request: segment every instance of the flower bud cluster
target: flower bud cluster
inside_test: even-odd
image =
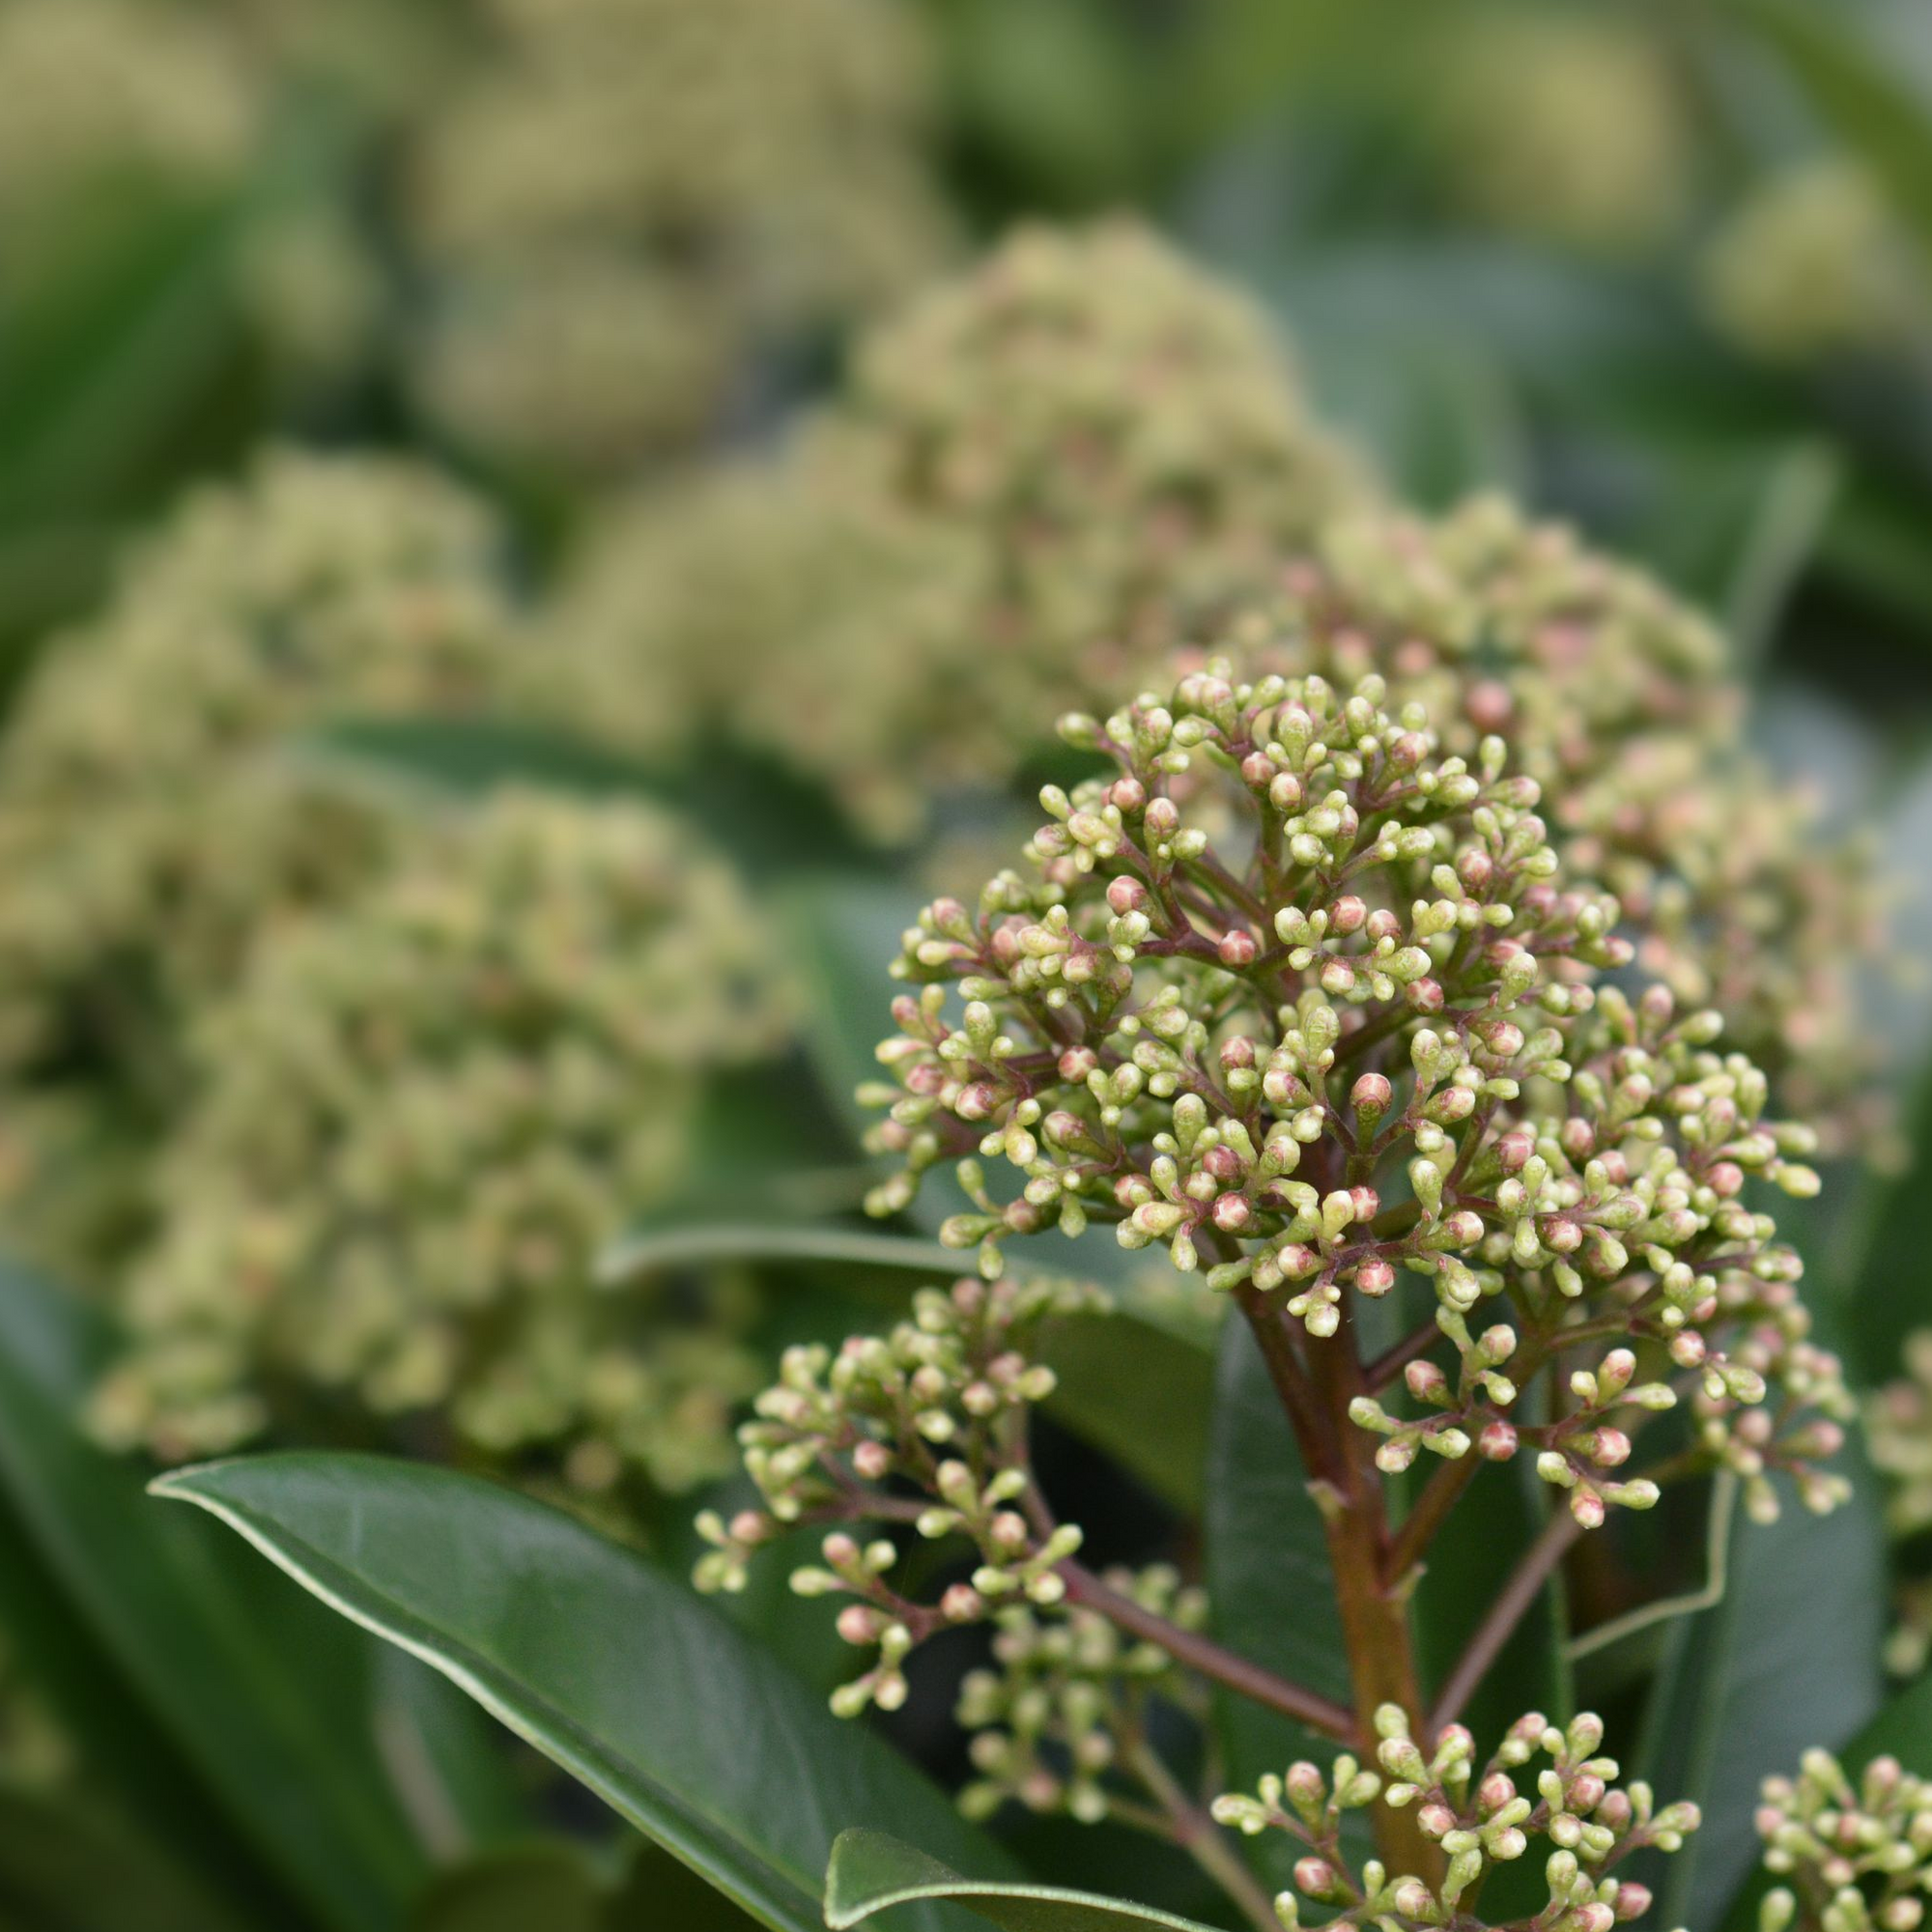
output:
[[[1196,1701],[1190,1682],[1162,1647],[1123,1636],[1115,1623],[1078,1605],[1046,1615],[1026,1605],[998,1611],[993,1648],[996,1668],[972,1671],[962,1685],[956,1719],[973,1734],[970,1750],[977,1776],[961,1793],[960,1804],[969,1816],[983,1818],[1010,1800],[1037,1813],[1065,1813],[1086,1824],[1107,1818],[1143,1745],[1148,1705],[1154,1697],[1184,1707]],[[1183,1630],[1199,1631],[1207,1622],[1204,1593],[1185,1586],[1173,1569],[1157,1565],[1138,1573],[1111,1570],[1102,1580],[1150,1612]]]
[[[1909,1336],[1903,1348],[1908,1376],[1892,1380],[1866,1404],[1864,1416],[1867,1444],[1873,1464],[1892,1481],[1888,1505],[1889,1523],[1895,1536],[1909,1537],[1932,1526],[1932,1329],[1921,1329]]]
[[[1034,876],[1000,873],[973,911],[949,898],[926,907],[893,970],[922,990],[900,996],[868,1101],[887,1110],[869,1144],[904,1163],[869,1204],[882,1214],[908,1205],[925,1169],[952,1156],[975,1207],[942,1231],[995,1269],[1005,1236],[1110,1223],[1126,1248],[1163,1244],[1178,1268],[1275,1298],[1316,1344],[1339,1331],[1353,1298],[1387,1295],[1404,1270],[1430,1278],[1459,1374],[1416,1362],[1409,1388],[1433,1414],[1402,1419],[1367,1396],[1354,1419],[1384,1435],[1384,1467],[1403,1467],[1418,1452],[1503,1459],[1529,1448],[1587,1526],[1612,1503],[1648,1505],[1655,1487],[1627,1471],[1629,1415],[1693,1400],[1704,1460],[1739,1467],[1760,1514],[1776,1506],[1766,1471],[1791,1472],[1814,1508],[1835,1501],[1839,1486],[1809,1466],[1835,1448],[1844,1399],[1835,1361],[1809,1343],[1795,1257],[1745,1193],[1757,1180],[1801,1197],[1817,1191],[1808,1129],[1767,1122],[1767,1080],[1743,1055],[1719,1053],[1715,1014],[1682,1013],[1661,985],[1634,1000],[1596,974],[1632,961],[1615,899],[1564,877],[1530,779],[1509,772],[1501,740],[1445,756],[1420,704],[1390,712],[1379,677],[1342,693],[1317,677],[1241,682],[1218,661],[1107,720],[1068,720],[1069,738],[1109,757],[1115,775],[1041,795],[1051,818],[1028,847]],[[1508,1411],[1575,1330],[1577,1345],[1624,1338],[1598,1366],[1565,1370],[1571,1401],[1556,1421],[1526,1428]],[[1016,1198],[996,1201],[980,1161],[1000,1161],[1019,1179]]]
[[[60,239],[58,229],[96,194],[138,181],[148,187],[192,194],[239,183],[267,121],[260,84],[239,41],[196,10],[156,9],[135,0],[12,0],[0,13],[0,228],[17,270],[20,250]]]
[[[1746,355],[1769,363],[1803,367],[1838,355],[1896,354],[1932,325],[1932,293],[1906,223],[1876,174],[1850,156],[1828,153],[1791,164],[1760,180],[1713,237],[1698,275],[1703,305],[1714,326]]]
[[[513,696],[527,673],[507,589],[499,529],[478,504],[447,483],[405,464],[274,454],[241,483],[199,492],[131,559],[104,610],[78,632],[50,640],[44,667],[20,699],[0,764],[0,858],[9,885],[0,913],[0,1066],[19,1095],[73,1116],[94,1201],[50,1259],[87,1277],[122,1264],[141,1161],[179,1108],[186,1037],[199,1005],[229,990],[258,934],[362,885],[388,859],[404,815],[367,787],[350,788],[281,752],[286,739],[343,717],[467,715]],[[37,1138],[6,1151],[30,1244],[46,1250],[37,1208],[57,1186]],[[27,1106],[29,1132],[44,1111]]]
[[[649,1298],[596,1291],[594,1256],[618,1231],[611,1215],[661,1201],[681,1181],[705,1070],[770,1052],[788,1017],[768,942],[735,879],[675,822],[641,808],[505,792],[472,816],[419,830],[408,857],[358,895],[268,936],[228,998],[209,1007],[192,1044],[185,1115],[154,1173],[156,1232],[133,1264],[123,1303],[130,1346],[95,1394],[93,1421],[116,1444],[139,1442],[167,1460],[224,1451],[278,1422],[334,1405],[359,1419],[435,1418],[472,1453],[512,1473],[555,1471],[572,1489],[602,1495],[637,1473],[680,1488],[728,1466],[730,1411],[757,1383],[747,1316],[727,1293],[688,1320]]]
[[[1804,1932],[1915,1932],[1924,1919],[1926,1895],[1932,1891],[1932,1786],[1888,1755],[1874,1757],[1856,1782],[1829,1751],[1806,1751],[1797,1777],[1767,1777],[1754,1822],[1766,1847],[1763,1863],[1779,1882],[1765,1897],[1760,1912],[1760,1932],[1785,1932],[1796,1923]]]
[[[1021,229],[968,273],[932,291],[860,343],[845,392],[811,420],[781,461],[688,502],[682,490],[618,512],[564,595],[558,622],[602,716],[648,743],[694,728],[689,716],[666,720],[656,694],[668,687],[836,788],[867,829],[891,838],[916,827],[939,788],[1002,782],[1048,737],[1055,715],[1165,650],[1175,610],[1210,610],[1267,585],[1283,554],[1305,545],[1322,518],[1370,495],[1354,464],[1312,419],[1264,317],[1244,298],[1184,262],[1148,230],[1120,219],[1082,230]]]
[[[500,459],[604,476],[708,433],[759,356],[905,291],[947,250],[946,224],[921,153],[929,108],[918,37],[881,0],[577,0],[569,7],[492,0],[481,33],[452,50],[405,132],[400,231],[430,298],[412,349],[412,377],[425,408],[458,437]]]
[[[1376,1713],[1377,1755],[1372,1769],[1345,1754],[1325,1778],[1316,1765],[1298,1762],[1284,1777],[1264,1779],[1258,1797],[1225,1796],[1213,1807],[1217,1820],[1249,1835],[1283,1830],[1309,1848],[1294,1869],[1294,1889],[1276,1900],[1277,1915],[1290,1932],[1300,1923],[1303,1901],[1321,1907],[1328,1924],[1400,1926],[1407,1932],[1455,1924],[1493,1865],[1529,1857],[1534,1840],[1546,1844],[1547,1903],[1527,1920],[1542,1932],[1603,1932],[1645,1915],[1652,1902],[1647,1888],[1612,1876],[1615,1865],[1646,1846],[1674,1853],[1700,1822],[1697,1806],[1685,1802],[1657,1809],[1647,1784],[1617,1785],[1617,1761],[1599,1754],[1605,1733],[1601,1719],[1586,1712],[1562,1728],[1532,1712],[1513,1724],[1495,1754],[1479,1764],[1471,1733],[1457,1723],[1442,1728],[1428,1750],[1413,1740],[1400,1707],[1385,1705]],[[1377,1804],[1413,1809],[1422,1834],[1444,1854],[1444,1874],[1434,1884],[1369,1860],[1357,1873],[1342,1844],[1342,1815]],[[1540,1771],[1527,1769],[1539,1755],[1549,1760]]]
[[[1566,526],[1530,521],[1502,499],[1484,496],[1435,521],[1374,511],[1337,517],[1323,532],[1317,556],[1287,568],[1276,602],[1253,608],[1224,630],[1243,660],[1286,671],[1317,670],[1345,685],[1374,670],[1389,679],[1392,705],[1423,701],[1448,751],[1471,756],[1486,733],[1504,737],[1515,764],[1542,784],[1553,838],[1571,873],[1594,879],[1617,897],[1641,968],[1688,1005],[1720,1009],[1737,1043],[1776,1078],[1781,1103],[1816,1119],[1828,1104],[1840,1137],[1869,1133],[1871,1046],[1860,1010],[1856,968],[1884,949],[1883,900],[1864,846],[1822,834],[1813,800],[1767,771],[1744,749],[1725,646],[1714,626],[1643,573],[1586,549]]]
[[[764,1502],[726,1522],[711,1512],[699,1518],[698,1530],[713,1548],[696,1566],[695,1581],[702,1591],[742,1591],[753,1552],[785,1526],[838,1523],[823,1545],[823,1563],[795,1570],[791,1585],[800,1595],[849,1595],[838,1628],[851,1643],[878,1650],[877,1665],[838,1693],[834,1709],[851,1716],[870,1702],[894,1709],[906,1695],[901,1664],[909,1650],[941,1628],[982,1622],[1006,1606],[1054,1607],[1066,1596],[1058,1567],[1082,1545],[1079,1528],[1048,1523],[1031,1476],[1027,1438],[1028,1413],[1054,1391],[1055,1375],[1029,1352],[1041,1325],[1055,1317],[1099,1311],[1106,1298],[1089,1283],[1043,1279],[984,1281],[969,1278],[916,1296],[913,1318],[883,1337],[851,1336],[836,1353],[816,1344],[787,1350],[778,1382],[756,1398],[755,1417],[738,1430],[745,1464]],[[970,1578],[947,1588],[934,1605],[901,1595],[891,1579],[902,1553],[888,1536],[863,1546],[843,1525],[895,1525],[931,1543],[963,1539],[977,1554]]]

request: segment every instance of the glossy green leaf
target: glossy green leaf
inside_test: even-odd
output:
[[[1758,1855],[1752,1819],[1759,1780],[1772,1771],[1792,1769],[1808,1746],[1838,1747],[1873,1717],[1883,1698],[1879,1657],[1886,1600],[1883,1540],[1869,1473],[1860,1469],[1854,1500],[1825,1519],[1808,1515],[1788,1495],[1778,1522],[1763,1526],[1740,1517],[1735,1523],[1725,1595],[1718,1605],[1679,1624],[1657,1684],[1636,1760],[1663,1802],[1690,1796],[1703,1806],[1704,1824],[1658,1871],[1660,1923],[1716,1924]]]
[[[1217,1640],[1279,1675],[1346,1704],[1350,1698],[1350,1673],[1321,1516],[1309,1492],[1297,1446],[1247,1323],[1232,1319],[1224,1331],[1217,1366],[1204,1526],[1206,1576]],[[1232,1694],[1219,1693],[1216,1719],[1229,1788],[1244,1790],[1301,1756],[1326,1757],[1333,1747],[1292,1721]],[[1281,1847],[1260,1842],[1282,1883],[1292,1848],[1284,1837]]]
[[[864,1824],[904,1833],[973,1867],[1014,1877],[1004,1854],[959,1817],[944,1795],[864,1726],[844,1724],[713,1609],[635,1553],[526,1497],[447,1470],[355,1455],[286,1454],[209,1464],[161,1479],[155,1490],[210,1510],[341,1614],[433,1664],[502,1721],[776,1932],[817,1932],[819,1878],[838,1831]]]
[[[127,1932],[137,1925],[144,1932],[246,1932],[251,1920],[236,1915],[209,1892],[161,1847],[80,1798],[0,1789],[0,1923],[11,1932]]]
[[[956,1900],[978,1917],[1012,1932],[1211,1932],[1209,1928],[1157,1910],[1085,1893],[1035,1886],[966,1879],[926,1854],[885,1833],[857,1829],[840,1835],[834,1848],[826,1882],[824,1923],[835,1932],[841,1932],[894,1907],[923,1900]]]
[[[315,1912],[349,1932],[393,1925],[426,1866],[422,1851],[392,1790],[369,1723],[369,1646],[201,1526],[154,1509],[133,1467],[95,1448],[74,1423],[107,1345],[98,1318],[78,1301],[13,1266],[0,1265],[0,1488],[74,1623],[108,1662],[143,1719],[168,1739],[225,1820]]]

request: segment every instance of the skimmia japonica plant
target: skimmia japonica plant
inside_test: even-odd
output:
[[[1315,1917],[1401,1928],[1478,1922],[1492,1867],[1535,1857],[1547,1882],[1508,1923],[1598,1932],[1650,1909],[1624,1861],[1641,1849],[1677,1850],[1699,1813],[1620,1778],[1598,1718],[1525,1714],[1499,1737],[1472,1738],[1463,1709],[1571,1545],[1678,1483],[1732,1470],[1756,1520],[1836,1507],[1848,1486],[1830,1468],[1850,1407],[1836,1358],[1810,1341],[1796,1253],[1779,1241],[1771,1203],[1818,1191],[1807,1128],[1772,1118],[1766,1075],[1724,1043],[1722,1019],[1629,979],[1634,951],[1615,900],[1566,869],[1531,779],[1512,769],[1500,738],[1448,756],[1420,703],[1391,710],[1378,677],[1348,689],[1215,663],[1107,718],[1069,717],[1063,734],[1107,766],[1074,790],[1042,793],[1049,820],[974,906],[939,898],[906,934],[873,1145],[901,1162],[870,1206],[895,1213],[949,1160],[972,1205],[945,1223],[947,1244],[979,1253],[980,1274],[924,1293],[891,1333],[792,1350],[742,1438],[763,1507],[705,1520],[701,1587],[741,1589],[760,1547],[795,1524],[824,1531],[819,1558],[791,1575],[799,1595],[838,1601],[838,1630],[867,1661],[834,1700],[842,1715],[906,1701],[908,1656],[942,1630],[989,1625],[992,1663],[967,1680],[959,1710],[977,1772],[964,1802],[981,1814],[1006,1802],[1143,1827],[1187,1849],[1257,1925]],[[1259,1668],[1205,1634],[1206,1605],[1169,1571],[1096,1575],[1032,1458],[1030,1418],[1055,1386],[1035,1347],[1043,1324],[1086,1307],[1098,1291],[1015,1268],[1014,1237],[1099,1225],[1199,1279],[1252,1329],[1321,1515],[1352,1685],[1346,1702]],[[1525,1458],[1560,1500],[1434,1697],[1424,1695],[1408,1604],[1435,1539],[1482,1466]],[[1293,1719],[1331,1747],[1239,1793],[1193,1780],[1152,1706],[1197,1707],[1211,1688]],[[1293,1887],[1271,1901],[1234,1844],[1268,1833],[1294,1840]],[[964,1544],[968,1570],[934,1591],[921,1544]]]

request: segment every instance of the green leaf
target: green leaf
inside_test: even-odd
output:
[[[368,1666],[374,1651],[198,1526],[152,1509],[138,1471],[88,1442],[73,1422],[108,1346],[99,1319],[76,1300],[13,1266],[0,1264],[0,1489],[73,1622],[107,1661],[135,1710],[173,1745],[225,1819],[317,1914],[351,1932],[394,1925],[426,1862],[378,1756],[368,1718]]]
[[[607,1889],[579,1848],[565,1842],[540,1842],[497,1850],[442,1875],[432,1883],[409,1919],[409,1932],[600,1932],[608,1900]]]
[[[1231,1319],[1223,1333],[1217,1367],[1204,1523],[1206,1577],[1218,1641],[1287,1679],[1347,1704],[1351,1699],[1350,1673],[1321,1515],[1309,1492],[1299,1452],[1248,1324]],[[1292,1721],[1229,1693],[1218,1693],[1216,1718],[1229,1789],[1249,1790],[1264,1773],[1278,1773],[1298,1756],[1332,1756],[1332,1747]],[[1290,1861],[1285,1837],[1280,1852],[1278,1862]]]
[[[123,1932],[137,1924],[143,1932],[245,1932],[251,1920],[232,1915],[160,1849],[123,1824],[74,1798],[32,1794],[0,1788],[0,1922],[11,1932]]]
[[[1761,1777],[1792,1769],[1809,1746],[1836,1748],[1878,1711],[1883,1689],[1879,1661],[1886,1595],[1883,1540],[1868,1471],[1857,1470],[1854,1500],[1826,1518],[1812,1517],[1788,1496],[1778,1521],[1763,1526],[1740,1518],[1734,1528],[1725,1597],[1716,1607],[1677,1624],[1665,1667],[1659,1676],[1636,1759],[1662,1803],[1689,1796],[1704,1807],[1704,1825],[1657,1869],[1660,1924],[1715,1924],[1758,1855],[1752,1817]]]
[[[944,1795],[867,1729],[836,1721],[819,1701],[711,1608],[639,1556],[528,1498],[448,1470],[342,1454],[285,1454],[204,1465],[160,1479],[154,1490],[211,1511],[340,1613],[433,1664],[501,1720],[775,1932],[817,1932],[819,1877],[838,1831],[866,1823],[906,1833],[965,1862],[1010,1877],[1005,1855],[959,1817]]]
[[[920,1850],[876,1831],[854,1830],[844,1833],[834,1845],[826,1884],[824,1923],[835,1932],[842,1932],[895,1906],[922,1900],[957,1900],[976,1916],[1013,1932],[1211,1932],[1209,1927],[1156,1910],[1084,1893],[1033,1886],[967,1880]]]

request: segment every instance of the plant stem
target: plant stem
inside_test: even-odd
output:
[[[1363,1385],[1352,1322],[1346,1318],[1335,1337],[1308,1342],[1305,1371],[1284,1314],[1257,1292],[1242,1290],[1238,1295],[1296,1435],[1309,1477],[1323,1484],[1329,1495],[1322,1513],[1355,1705],[1350,1734],[1357,1749],[1372,1760],[1377,1745],[1373,1714],[1384,1703],[1397,1704],[1419,1725],[1424,1709],[1406,1601],[1391,1590],[1385,1566],[1388,1539],[1382,1480],[1373,1462],[1374,1440],[1348,1420],[1348,1406]],[[1412,1809],[1381,1806],[1375,1812],[1378,1848],[1392,1870],[1434,1882],[1442,1873],[1442,1853],[1422,1833]]]
[[[1131,1748],[1131,1766],[1159,1802],[1167,1815],[1174,1839],[1227,1894],[1259,1932],[1278,1932],[1279,1925],[1270,1899],[1231,1842],[1210,1816],[1188,1799],[1151,1746],[1142,1742]]]
[[[1440,1526],[1465,1492],[1483,1463],[1472,1451],[1455,1462],[1444,1463],[1431,1474],[1396,1535],[1389,1557],[1389,1576],[1399,1581],[1420,1561]]]
[[[1133,1636],[1155,1644],[1192,1670],[1331,1738],[1348,1743],[1356,1733],[1355,1718],[1347,1708],[1261,1667],[1207,1638],[1151,1612],[1071,1559],[1056,1567],[1067,1589],[1067,1601],[1092,1608]]]
[[[1432,1731],[1456,1719],[1570,1548],[1583,1532],[1566,1507],[1556,1512],[1524,1554],[1517,1568],[1474,1632],[1444,1685],[1430,1721]]]

